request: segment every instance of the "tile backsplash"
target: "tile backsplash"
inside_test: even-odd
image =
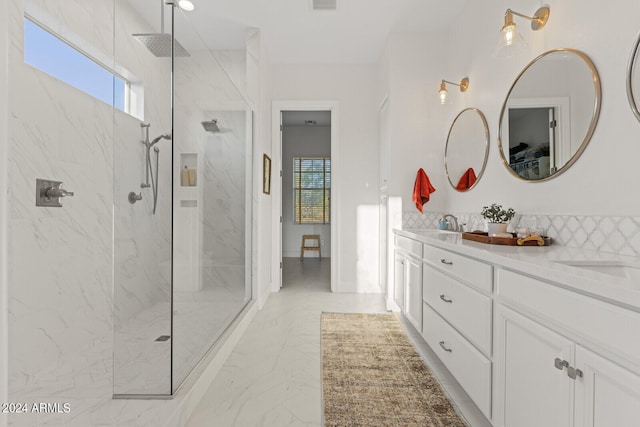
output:
[[[625,255],[640,256],[640,216],[602,216],[568,215],[518,214],[510,223],[510,231],[521,226],[542,228],[546,230],[545,234],[554,239],[555,243],[562,245]],[[422,214],[415,212],[402,212],[402,224],[404,229],[419,228],[437,228],[438,220],[445,213],[439,212],[426,212]],[[486,222],[479,213],[453,213],[467,231],[480,230],[486,231]]]

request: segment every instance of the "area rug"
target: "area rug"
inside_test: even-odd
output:
[[[422,426],[463,427],[467,424],[458,416],[439,385],[422,361],[405,335],[399,322],[393,314],[362,314],[322,313],[321,323],[322,379],[324,426]]]

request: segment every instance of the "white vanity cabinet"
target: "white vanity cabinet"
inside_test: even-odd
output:
[[[422,329],[422,243],[402,236],[396,236],[396,240],[394,284],[394,300],[404,314],[414,327],[421,333]]]
[[[396,237],[396,289],[394,295],[406,316],[476,405],[494,427],[640,427],[640,305],[635,284],[631,282],[606,282],[608,276],[586,270],[571,271],[563,264],[553,260],[579,256],[600,258],[592,252],[560,248],[508,248],[464,242],[456,235],[442,235],[435,232],[400,232]]]
[[[583,295],[537,279],[506,270],[497,269],[497,280],[494,371],[494,397],[493,426],[517,427],[528,426],[638,426],[640,417],[640,377],[638,369],[640,355],[637,337],[640,330],[640,313]]]
[[[567,427],[572,425],[573,410],[571,389],[572,384],[566,374],[564,365],[560,365],[562,370],[555,368],[555,359],[573,361],[573,347],[571,341],[525,317],[498,304],[496,308],[496,351],[494,357],[496,370],[494,374],[495,394],[493,426],[534,427],[544,426]]]
[[[575,382],[575,425],[589,427],[634,427],[640,425],[640,376],[633,373],[594,353],[578,345],[576,348],[575,365],[581,369],[582,377]]]
[[[487,418],[491,416],[492,334],[492,266],[474,259],[436,247],[425,244],[423,251],[423,336],[425,340]]]

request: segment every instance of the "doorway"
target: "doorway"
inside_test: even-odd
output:
[[[282,286],[286,287],[289,278],[298,273],[316,278],[323,287],[330,288],[330,277],[327,273],[330,266],[331,237],[331,111],[282,111],[282,148],[282,235],[283,277]]]
[[[273,140],[272,163],[275,167],[274,180],[272,184],[273,234],[274,252],[272,274],[272,291],[277,292],[287,283],[283,279],[283,269],[296,264],[298,272],[306,270],[325,277],[322,287],[335,291],[339,272],[339,252],[337,207],[339,200],[337,196],[338,173],[337,166],[337,134],[338,106],[336,102],[318,101],[275,101],[273,105]],[[303,246],[319,246],[317,250],[303,250]],[[303,235],[312,237],[303,244]]]

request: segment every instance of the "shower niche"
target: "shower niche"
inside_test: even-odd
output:
[[[198,153],[180,153],[180,187],[197,187]]]

